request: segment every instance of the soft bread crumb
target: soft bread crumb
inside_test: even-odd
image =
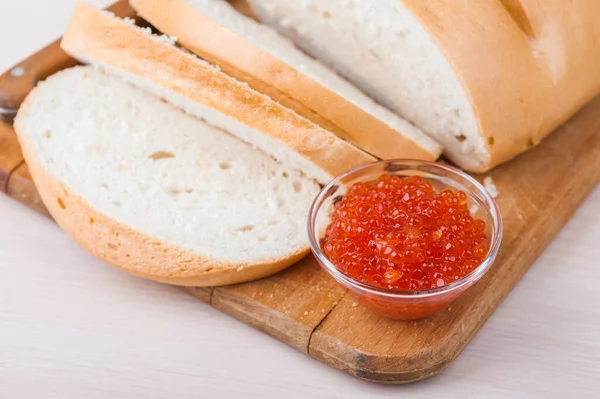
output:
[[[164,43],[171,45],[175,45],[179,37],[175,36],[161,35],[157,35],[153,33],[151,28],[147,26],[145,27],[141,27],[136,25],[135,20],[129,17],[125,17],[121,19],[129,25],[133,26],[157,40]],[[109,12],[107,14],[112,17],[116,17]]]
[[[479,210],[479,208],[476,204],[472,204],[474,205],[471,205],[470,210],[469,208],[470,213],[472,216],[476,214]]]
[[[488,176],[484,178],[483,184],[486,189],[492,197],[492,198],[496,198],[499,194],[499,193],[496,186],[493,182],[492,176]]]
[[[159,41],[166,43],[170,45],[175,45],[178,39],[178,37],[177,36],[159,35],[161,36],[154,35],[155,38]]]

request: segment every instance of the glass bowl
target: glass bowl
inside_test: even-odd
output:
[[[338,176],[325,186],[315,199],[310,209],[308,219],[308,232],[312,251],[321,267],[326,271],[340,284],[349,290],[359,302],[376,312],[390,318],[404,320],[423,318],[445,308],[455,300],[468,288],[483,276],[495,260],[501,242],[503,226],[499,210],[494,200],[485,188],[469,175],[457,169],[444,164],[413,160],[385,160],[358,167]],[[334,203],[340,199],[351,185],[358,182],[374,182],[383,173],[400,176],[419,176],[431,183],[437,192],[447,188],[453,191],[462,190],[467,196],[468,205],[474,218],[485,220],[488,251],[485,260],[469,274],[460,279],[441,287],[427,290],[394,290],[368,285],[354,279],[337,269],[322,252],[326,229],[329,224]]]

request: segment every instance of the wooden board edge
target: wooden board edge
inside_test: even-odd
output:
[[[188,294],[198,299],[207,304],[211,305],[212,300],[212,296],[214,289],[213,287],[181,287],[182,290]]]
[[[291,318],[282,318],[279,312],[260,303],[256,302],[249,302],[248,297],[239,297],[234,293],[222,287],[217,287],[213,291],[211,306],[228,315],[274,338],[303,353],[308,353],[308,344],[312,333],[315,329],[298,322]]]
[[[344,345],[340,346],[330,345],[326,347],[319,344],[320,348],[310,349],[310,356],[319,361],[362,380],[373,383],[391,385],[398,385],[407,384],[420,381],[435,376],[449,367],[455,359],[448,357],[443,359],[438,363],[433,363],[422,369],[418,368],[405,371],[396,371],[388,372],[360,367],[355,364],[367,361],[368,357],[355,348],[351,348]],[[343,350],[353,354],[355,361],[351,363],[333,355],[331,352]]]
[[[15,168],[13,172],[8,178],[6,186],[6,194],[10,197],[32,209],[42,215],[51,218],[50,214],[39,196],[35,187],[31,182],[31,178],[27,166],[24,161]]]

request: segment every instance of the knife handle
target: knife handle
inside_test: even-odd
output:
[[[33,88],[37,82],[63,69],[76,65],[77,61],[64,52],[60,47],[60,40],[56,40],[45,48],[17,64],[7,71],[0,75],[0,108],[9,111],[16,111],[26,96]]]
[[[18,109],[25,98],[38,82],[63,69],[77,65],[77,61],[71,57],[60,48],[60,38],[46,47],[24,60],[14,66],[0,76],[0,120],[10,121],[15,116]],[[120,0],[107,9],[120,17],[126,17],[135,18],[136,14],[129,4],[127,0]]]

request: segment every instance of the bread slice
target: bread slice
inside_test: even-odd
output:
[[[235,137],[179,110],[142,90],[91,67],[74,67],[52,76],[31,92],[18,112],[15,125],[24,156],[43,201],[56,221],[75,241],[100,258],[133,274],[165,283],[194,286],[222,285],[251,280],[272,274],[299,260],[310,250],[304,224],[310,203],[319,190],[318,184],[295,170],[279,163]]]
[[[101,68],[153,93],[191,114],[205,120],[212,125],[227,130],[293,168],[299,170],[322,183],[328,182],[332,177],[353,167],[373,161],[373,157],[262,94],[229,76],[202,60],[175,47],[170,39],[153,35],[148,30],[135,26],[132,21],[122,20],[84,4],[78,4],[61,43],[62,48],[77,59]]]
[[[419,129],[376,103],[330,69],[302,52],[272,29],[238,12],[224,0],[132,0],[131,4],[140,15],[165,34],[176,36],[179,43],[209,62],[220,66],[226,73],[246,82],[253,88],[265,94],[353,144],[380,158],[410,158],[435,160],[441,152],[441,146],[427,136]]]
[[[429,133],[444,146],[445,153],[452,161],[468,170],[482,172],[502,163],[537,144],[554,129],[568,119],[584,104],[600,92],[600,24],[600,4],[597,0],[559,1],[503,1],[387,0],[370,1],[358,0],[248,0],[254,12],[264,22],[274,27],[308,53],[326,63],[379,102]]]

